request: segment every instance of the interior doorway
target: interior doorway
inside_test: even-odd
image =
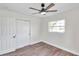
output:
[[[30,25],[30,21],[22,20],[17,20],[16,23],[16,45],[17,49],[25,46],[29,44],[30,42],[30,37],[31,37],[30,33],[31,33],[30,29],[31,29]]]

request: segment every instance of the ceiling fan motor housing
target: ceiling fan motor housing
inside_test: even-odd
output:
[[[42,2],[41,7],[45,7],[45,4],[43,3]]]

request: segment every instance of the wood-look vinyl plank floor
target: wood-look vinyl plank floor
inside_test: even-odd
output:
[[[17,51],[12,52],[2,55],[3,56],[76,56],[76,55],[63,50],[50,45],[43,42],[39,42],[39,43],[32,45],[26,46],[22,48],[15,50]]]

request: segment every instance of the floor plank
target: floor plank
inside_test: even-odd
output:
[[[16,50],[16,51],[2,55],[3,56],[76,56],[76,55],[63,50],[55,47],[47,44],[43,42],[39,42],[39,43],[32,45],[26,46],[22,48]]]

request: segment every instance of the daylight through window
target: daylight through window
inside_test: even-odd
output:
[[[65,31],[65,20],[61,20],[57,21],[52,21],[48,22],[48,32],[57,32],[64,33]]]

